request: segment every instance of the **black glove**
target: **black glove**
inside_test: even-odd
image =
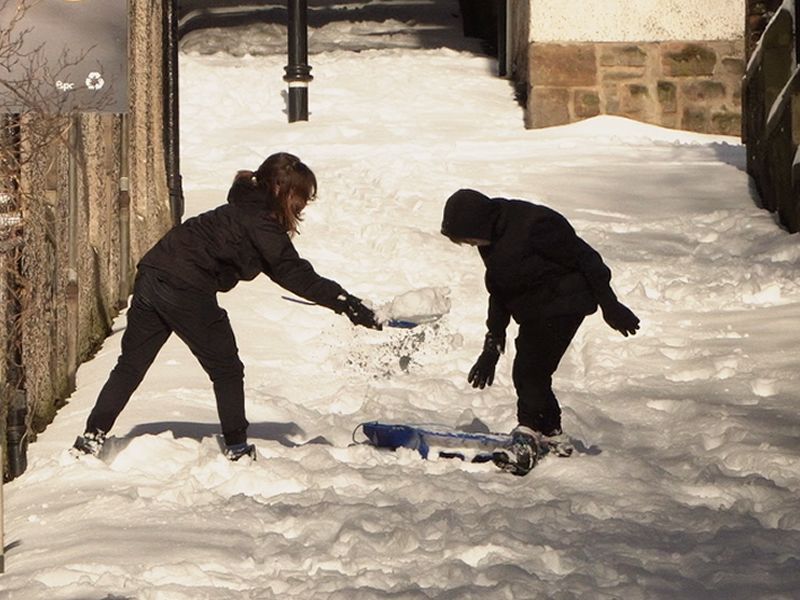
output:
[[[468,375],[468,381],[473,387],[482,389],[487,386],[491,386],[494,380],[495,368],[505,344],[504,336],[498,336],[489,331],[485,338],[483,350]]]
[[[618,331],[624,336],[634,335],[639,328],[640,320],[630,309],[618,301],[613,302],[601,307],[604,320],[609,326]]]
[[[354,325],[357,325],[372,329],[382,330],[382,325],[378,321],[374,312],[362,303],[360,299],[349,294],[344,294],[341,304],[334,310],[340,314],[344,313]]]

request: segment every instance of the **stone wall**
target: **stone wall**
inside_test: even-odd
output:
[[[663,126],[694,131],[739,136],[741,131],[741,80],[744,70],[744,39],[729,41],[700,41],[624,43],[602,42],[553,43],[549,42],[531,42],[529,49],[529,92],[526,120],[527,127],[537,128],[563,124],[603,114],[617,115]]]
[[[37,123],[24,121],[21,128],[23,166],[20,179],[20,206],[23,216],[22,231],[24,240],[21,279],[26,290],[20,319],[24,379],[21,383],[28,402],[28,417],[32,435],[44,429],[52,419],[57,408],[73,390],[76,371],[80,363],[90,358],[110,331],[111,322],[130,289],[130,281],[121,281],[123,270],[119,257],[123,254],[120,234],[123,216],[120,207],[122,140],[122,117],[118,115],[85,114],[60,118],[62,135],[50,140],[48,153],[40,152],[35,141]],[[147,225],[151,238],[165,226],[154,219]]]
[[[0,350],[0,416],[5,417],[16,390],[22,390],[27,404],[28,440],[47,426],[74,388],[75,372],[79,364],[92,356],[110,330],[111,322],[130,294],[135,262],[172,225],[163,146],[163,109],[161,68],[162,8],[161,0],[130,0],[129,90],[130,106],[128,115],[84,114],[56,119],[58,134],[47,140],[47,151],[42,151],[37,132],[44,117],[23,116],[20,129],[22,165],[18,179],[20,192],[17,203],[23,217],[19,229],[24,241],[20,277],[25,293],[18,329],[21,333],[22,375],[9,376],[6,346]],[[19,333],[11,332],[4,311],[0,311],[0,338],[6,340]],[[0,267],[11,273],[15,268],[8,251],[0,252]],[[0,441],[6,440],[6,419],[0,419]]]

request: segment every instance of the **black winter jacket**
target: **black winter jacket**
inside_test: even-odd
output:
[[[490,245],[478,247],[486,268],[485,281],[489,297],[487,327],[493,334],[503,335],[511,317],[519,323],[560,315],[572,314],[587,315],[617,299],[610,285],[611,272],[594,249],[577,235],[567,220],[554,210],[525,201],[491,198],[473,190],[460,190],[449,198],[445,206],[442,233],[451,238],[468,238],[490,240]]]
[[[310,263],[299,256],[287,233],[273,216],[273,212],[261,192],[248,187],[245,183],[235,182],[228,193],[227,204],[189,219],[170,230],[141,260],[138,266],[154,268],[167,274],[168,278],[175,279],[207,293],[225,292],[231,289],[240,281],[250,281],[263,272],[279,285],[295,294],[321,305],[338,310],[344,290],[337,282],[318,276]]]

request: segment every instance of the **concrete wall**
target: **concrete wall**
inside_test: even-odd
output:
[[[533,128],[564,124],[602,114],[613,114],[668,127],[704,132],[741,135],[741,79],[744,72],[744,5],[738,0],[707,0],[702,3],[686,0],[578,0],[571,2],[548,0],[530,0],[531,11],[526,125]]]
[[[671,41],[721,40],[739,39],[742,35],[745,19],[745,6],[741,0],[530,0],[531,10],[531,42],[648,42]]]

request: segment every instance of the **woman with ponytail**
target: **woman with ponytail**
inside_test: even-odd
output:
[[[76,455],[86,454],[99,455],[107,434],[164,344],[173,332],[187,345],[211,378],[228,459],[236,460],[245,455],[255,456],[255,449],[247,440],[243,381],[244,369],[227,314],[217,303],[216,293],[229,291],[240,281],[250,281],[261,272],[290,292],[345,315],[356,325],[374,329],[382,329],[374,313],[337,283],[317,274],[310,263],[299,256],[289,237],[297,233],[303,209],[316,195],[317,181],[311,169],[295,156],[279,152],[268,157],[256,171],[239,171],[228,194],[227,204],[189,219],[169,231],[140,261],[119,358],[88,417],[84,434],[78,437],[72,451]]]

